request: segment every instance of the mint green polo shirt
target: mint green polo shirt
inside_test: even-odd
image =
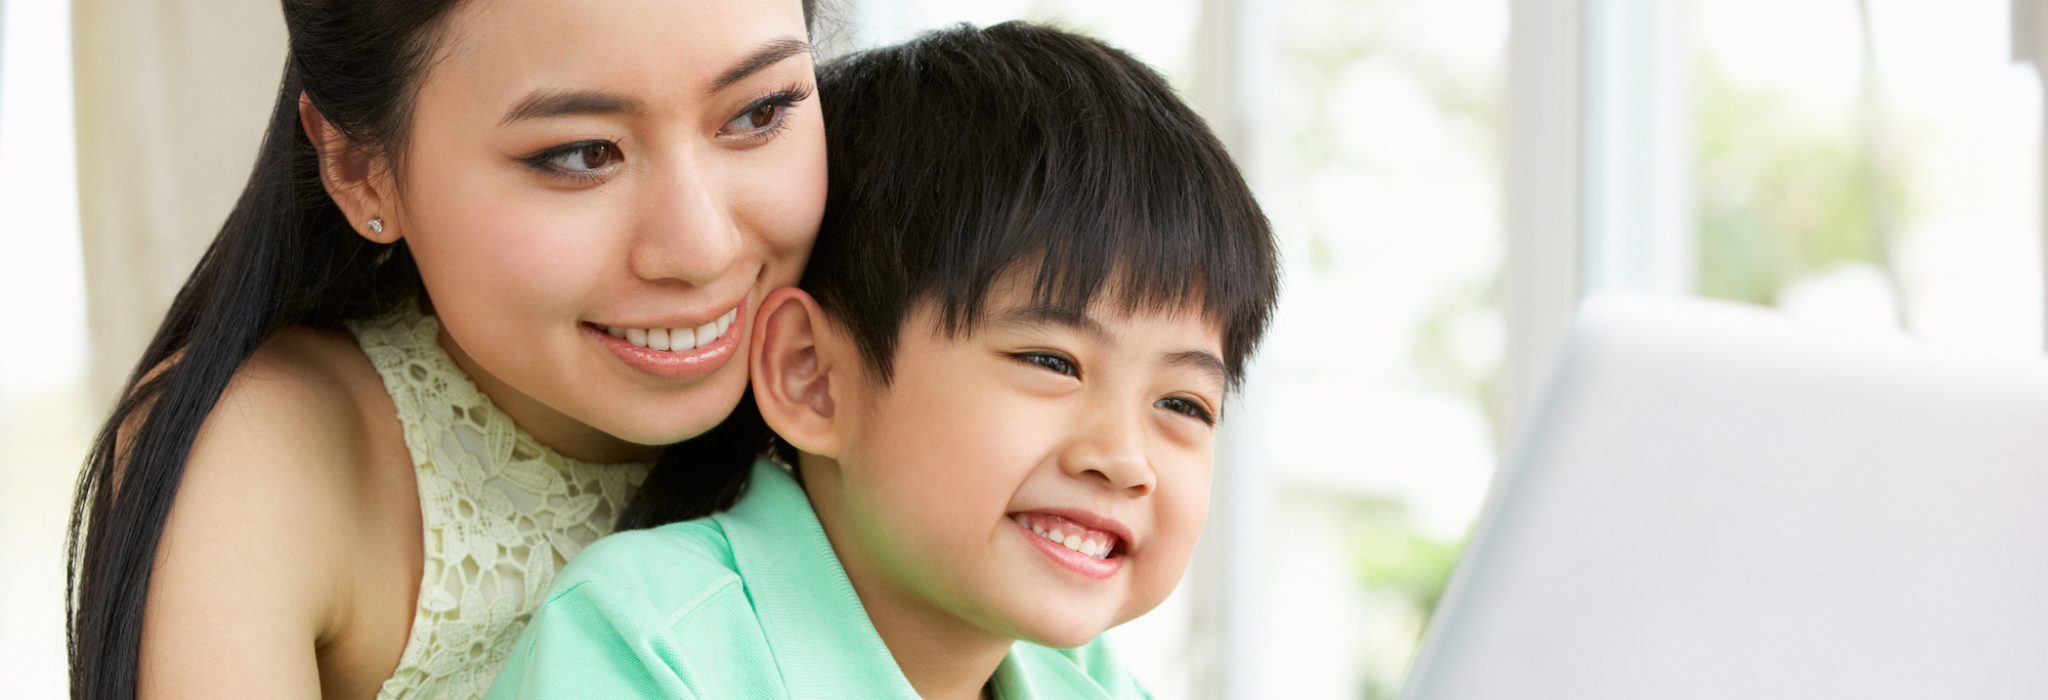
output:
[[[731,510],[711,517],[603,537],[575,557],[556,579],[552,591],[527,626],[487,698],[917,698],[863,608],[803,491],[787,472],[765,461],[755,464],[749,489]],[[1020,642],[1013,646],[991,679],[997,697],[1004,699],[1150,698],[1099,639],[1075,650],[1058,650]]]

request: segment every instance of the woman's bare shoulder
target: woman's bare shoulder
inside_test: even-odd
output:
[[[269,464],[264,470],[278,472],[273,478],[300,481],[299,485],[341,488],[358,476],[352,468],[376,453],[388,453],[391,445],[377,445],[378,438],[402,437],[378,432],[380,413],[389,419],[391,401],[369,359],[344,331],[292,327],[273,335],[237,370],[204,423],[193,449],[190,468],[248,469],[251,464]]]

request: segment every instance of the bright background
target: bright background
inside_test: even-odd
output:
[[[897,40],[952,21],[1051,20],[1123,46],[1160,68],[1207,114],[1238,157],[1284,240],[1287,291],[1274,330],[1226,432],[1212,519],[1190,577],[1162,609],[1114,633],[1125,653],[1164,698],[1390,698],[1397,691],[1503,448],[1514,438],[1579,297],[1608,288],[1695,294],[1777,306],[1823,323],[1903,331],[1955,346],[2038,354],[2044,339],[2041,85],[2027,58],[2043,17],[2033,2],[1881,0],[1126,0],[840,0],[827,51]],[[0,0],[0,544],[0,673],[12,698],[63,695],[61,538],[76,468],[117,384],[247,173],[283,43],[274,1],[241,0],[185,9],[128,1],[43,0]],[[219,79],[236,66],[261,79]]]

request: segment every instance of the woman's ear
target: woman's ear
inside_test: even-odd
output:
[[[298,108],[302,129],[318,155],[321,178],[326,190],[358,234],[376,243],[385,244],[397,241],[402,235],[396,222],[395,201],[391,196],[393,184],[380,158],[352,143],[348,137],[326,120],[303,92],[299,96]]]
[[[855,369],[840,361],[841,337],[812,296],[790,286],[772,291],[760,304],[755,317],[749,361],[750,376],[754,397],[765,422],[781,439],[802,452],[829,458],[838,457],[840,419],[832,392],[835,377],[846,382],[845,372]]]

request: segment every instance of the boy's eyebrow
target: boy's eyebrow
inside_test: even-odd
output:
[[[1090,317],[1057,307],[1042,305],[1027,305],[1006,310],[994,316],[990,323],[1000,326],[1021,326],[1032,327],[1051,326],[1069,328],[1091,335],[1100,342],[1108,343],[1113,338],[1106,328]],[[1230,386],[1230,373],[1226,364],[1216,354],[1202,350],[1184,350],[1166,354],[1163,365],[1189,367],[1213,376],[1223,388]]]
[[[1225,363],[1213,353],[1200,350],[1186,350],[1167,354],[1165,365],[1191,367],[1207,374],[1211,374],[1222,388],[1230,386],[1230,374]]]
[[[707,93],[716,93],[767,67],[793,56],[809,52],[812,48],[808,43],[794,38],[785,37],[767,42],[721,74],[710,83]]]
[[[1003,326],[1055,326],[1077,330],[1092,336],[1099,341],[1108,342],[1112,337],[1106,328],[1088,316],[1065,309],[1046,305],[1027,305],[1009,309],[995,316],[991,324]]]

